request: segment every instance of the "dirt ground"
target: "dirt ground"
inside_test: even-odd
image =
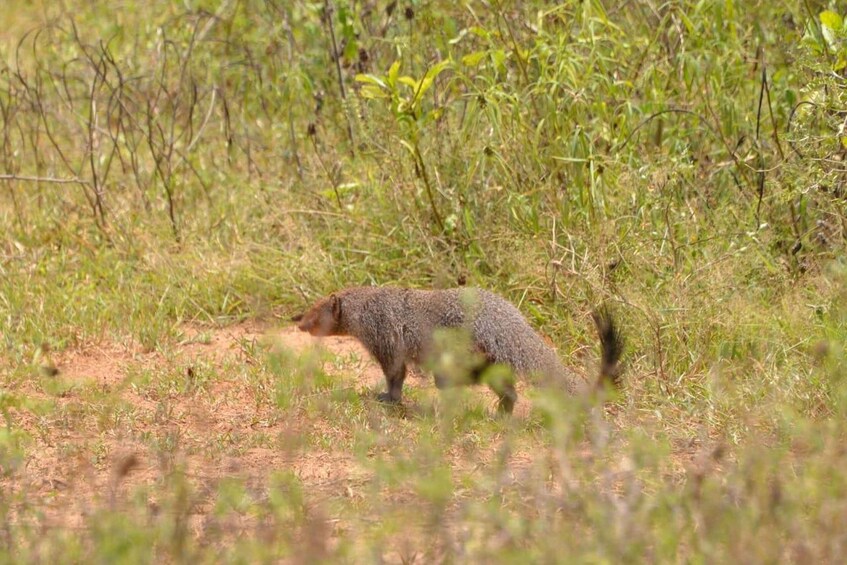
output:
[[[324,347],[344,361],[343,367],[326,367],[342,388],[350,388],[367,397],[384,386],[382,373],[355,339],[340,337],[314,338],[293,328],[248,322],[220,329],[184,327],[179,344],[165,351],[146,352],[136,345],[105,343],[49,355],[43,362],[55,365],[58,375],[37,377],[21,383],[15,394],[33,400],[28,409],[12,410],[12,416],[30,437],[22,470],[1,482],[8,493],[25,491],[27,500],[40,508],[43,527],[82,527],[85,518],[96,506],[119,504],[141,487],[147,487],[149,507],[157,507],[157,488],[173,468],[180,468],[197,491],[211,494],[195,506],[194,526],[199,533],[205,527],[214,491],[224,478],[240,477],[250,489],[262,490],[275,469],[292,472],[314,498],[352,497],[368,481],[369,473],[358,465],[351,450],[314,446],[303,449],[298,440],[304,426],[326,426],[327,437],[340,433],[320,419],[280,420],[275,406],[254,387],[246,386],[237,368],[256,360],[248,353],[260,343],[265,348],[283,347],[298,354],[315,347]],[[140,373],[162,371],[185,373],[188,380],[201,371],[212,376],[197,395],[165,390],[157,392],[138,385]],[[437,394],[431,380],[419,374],[408,377],[407,387],[424,387]],[[527,399],[516,406],[516,418],[526,418],[530,408]],[[515,453],[512,461],[520,467],[529,462],[528,454]],[[482,389],[477,394],[490,396],[493,407],[494,395]],[[46,391],[51,382],[57,383],[57,390]]]
[[[415,390],[400,409],[379,404],[374,396],[385,387],[382,372],[356,340],[342,337],[314,338],[292,327],[249,321],[221,329],[182,326],[177,341],[151,352],[136,344],[101,343],[47,355],[40,363],[55,366],[57,373],[33,371],[33,378],[20,380],[12,394],[27,401],[22,407],[10,409],[11,418],[28,435],[20,468],[0,479],[7,500],[14,500],[9,517],[13,523],[21,519],[41,529],[66,532],[92,527],[90,517],[104,509],[131,512],[146,507],[138,519],[148,519],[162,511],[172,515],[176,476],[185,481],[191,492],[186,522],[199,543],[232,544],[265,528],[250,512],[216,512],[222,487],[235,478],[254,502],[266,501],[274,475],[295,476],[307,498],[307,517],[315,516],[326,549],[347,537],[352,520],[374,521],[354,510],[374,503],[376,459],[390,454],[383,444],[365,455],[356,452],[351,422],[374,433],[379,441],[416,443],[428,433],[438,433],[415,412],[429,413],[443,405],[432,379],[416,371],[407,378],[406,386]],[[512,484],[543,484],[554,493],[565,487],[549,475],[550,447],[531,432],[504,451],[504,435],[494,431],[483,444],[475,443],[472,432],[450,446],[446,462],[457,476],[469,476],[499,460],[506,464],[499,480]],[[293,410],[282,410],[273,397],[278,382],[290,380],[285,369],[275,375],[267,374],[268,353],[285,350],[300,360],[324,349],[332,354],[319,357],[333,389],[374,404],[352,412],[340,412],[356,404],[334,403],[325,392]],[[675,445],[669,463],[670,473],[681,477],[694,468],[701,445]],[[512,417],[520,428],[533,422],[529,387],[518,382],[519,401]],[[414,491],[379,486],[379,499],[406,509]],[[481,386],[463,393],[490,412],[496,411],[496,395]],[[587,442],[567,454],[572,463],[593,461],[597,453]],[[613,428],[627,425],[616,420],[615,407],[607,406],[606,418]],[[389,562],[406,562],[407,558],[393,550],[384,555]],[[407,529],[404,543],[413,548],[415,532]]]

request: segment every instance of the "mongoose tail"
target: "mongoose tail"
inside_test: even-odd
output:
[[[609,385],[619,389],[621,377],[620,361],[624,347],[623,338],[607,307],[602,306],[591,313],[595,323],[601,345],[601,356],[600,373],[596,386],[601,389]]]

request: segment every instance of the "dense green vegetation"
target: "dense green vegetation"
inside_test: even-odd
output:
[[[759,561],[842,560],[847,536],[845,340],[847,336],[847,186],[847,28],[835,2],[698,1],[413,2],[258,0],[115,2],[13,0],[0,19],[0,400],[6,423],[0,434],[0,533],[8,560],[219,559],[333,558],[402,560]],[[514,301],[576,367],[597,356],[588,311],[603,301],[613,306],[627,337],[626,386],[602,416],[579,401],[544,394],[525,418],[494,420],[482,396],[441,397],[414,389],[410,403],[424,408],[405,419],[366,399],[369,391],[336,389],[312,359],[245,344],[245,364],[203,367],[187,386],[180,363],[135,376],[131,389],[167,409],[169,398],[202,403],[216,378],[234,378],[268,404],[274,423],[304,436],[294,452],[342,452],[366,469],[354,496],[310,483],[284,468],[268,468],[258,487],[224,475],[205,493],[178,464],[164,465],[156,483],[161,511],[151,512],[140,489],[118,504],[103,494],[76,527],[50,527],[42,496],[28,491],[27,463],[54,428],[90,417],[99,422],[79,452],[108,474],[108,439],[119,427],[153,452],[180,453],[167,434],[132,432],[146,409],[126,406],[125,387],[107,391],[54,379],[40,369],[47,349],[62,353],[121,342],[168,355],[183,341],[185,324],[212,329],[248,319],[277,323],[331,289],[360,283],[450,287],[461,281],[495,290]],[[198,533],[187,524],[201,497],[225,525],[232,514],[251,522],[238,536],[223,526]],[[290,432],[196,449],[211,458],[256,446],[283,451]],[[518,473],[509,462],[517,453],[532,455]]]

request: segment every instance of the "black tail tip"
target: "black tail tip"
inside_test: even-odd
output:
[[[607,382],[616,388],[620,386],[621,374],[620,360],[623,354],[624,344],[623,338],[608,307],[603,305],[592,312],[592,317],[595,323],[601,345],[601,358],[600,377],[597,385],[602,388]]]

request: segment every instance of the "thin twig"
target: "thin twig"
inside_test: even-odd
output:
[[[817,108],[817,104],[811,101],[803,100],[793,106],[789,114],[786,127],[786,131],[790,134],[794,116],[799,108],[804,105],[808,105]],[[789,145],[799,158],[804,159],[805,155],[796,147],[794,143],[789,136]]]
[[[223,13],[227,11],[233,0],[225,0],[218,8],[213,16],[211,16],[204,26],[202,30],[196,35],[196,43],[202,42],[215,24],[221,20]]]
[[[690,110],[679,108],[670,108],[653,113],[639,123],[630,133],[622,143],[614,149],[614,153],[624,148],[641,128],[657,117],[665,114],[674,113],[684,114],[693,116],[701,120],[704,124],[717,139],[722,140],[722,138],[712,125],[708,121],[705,117],[698,113]],[[735,154],[730,149],[728,153]]]
[[[764,83],[765,89],[765,93],[768,105],[769,113],[772,124],[774,140],[781,160],[785,160],[785,155],[780,140],[778,132],[778,128],[774,114],[769,85],[766,79]]]
[[[334,32],[333,19],[334,9],[330,0],[325,0],[325,14],[326,22],[329,33],[331,39],[332,55],[336,68],[343,108],[347,124],[347,131],[350,144],[351,155],[355,156],[355,147],[352,126],[347,107],[347,103],[346,92],[344,84],[337,44]]]
[[[61,178],[45,177],[25,175],[5,174],[0,174],[0,181],[16,181],[35,182],[59,184],[77,184],[85,186],[91,186],[88,181],[78,178]]]
[[[417,161],[416,167],[419,165],[421,177],[424,182],[427,194],[435,220],[441,232],[444,232],[444,224],[435,202],[429,177],[424,160],[420,151],[419,147],[416,142],[414,146],[415,151],[414,155]]]
[[[203,122],[192,140],[185,151],[186,154],[191,153],[192,149],[201,136],[208,123],[214,109],[217,91],[217,87],[213,87],[209,107]]]
[[[761,147],[760,134],[761,116],[767,77],[764,62],[762,62],[762,75],[759,100],[758,103],[756,123],[756,149],[758,156],[758,168],[757,172],[758,178],[758,198],[755,215],[757,228],[761,225],[760,218],[760,211],[764,193],[765,175],[765,162]]]
[[[291,87],[286,83],[286,98],[288,99],[287,110],[290,141],[299,179],[303,181],[303,167],[300,158],[294,124],[293,105],[290,100],[291,96]],[[283,25],[288,41],[288,63],[290,69],[296,69],[294,55],[297,51],[296,44],[290,21],[289,8],[283,12]]]

